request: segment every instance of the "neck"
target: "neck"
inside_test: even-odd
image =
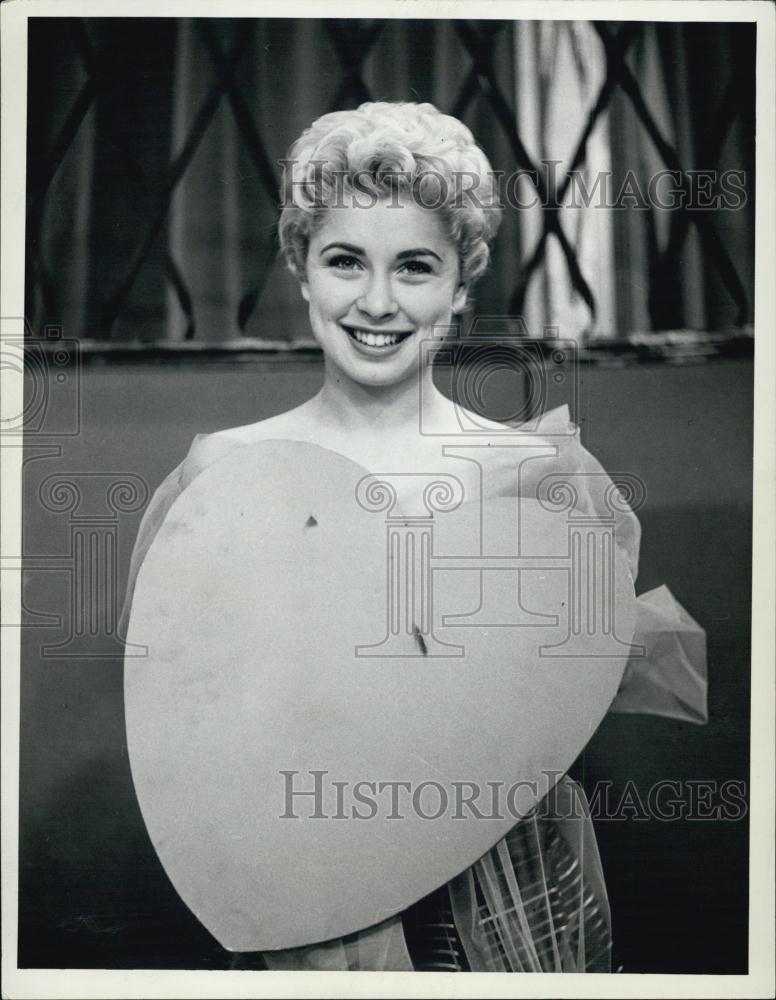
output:
[[[338,430],[348,432],[367,432],[371,429],[384,433],[387,426],[394,432],[419,430],[421,418],[429,419],[445,399],[434,386],[430,364],[419,374],[394,384],[372,386],[352,381],[337,368],[327,364],[325,381],[317,397],[319,418]]]

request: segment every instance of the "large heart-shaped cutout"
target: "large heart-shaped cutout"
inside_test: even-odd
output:
[[[138,799],[155,849],[180,897],[226,949],[244,951],[297,947],[361,930],[407,907],[472,864],[537,803],[583,748],[618,690],[633,633],[633,585],[608,529],[589,518],[580,525],[532,500],[503,497],[458,501],[426,492],[430,510],[398,516],[360,466],[333,452],[300,442],[270,441],[240,448],[201,473],[176,500],[144,560],[135,589],[127,643],[147,647],[147,656],[125,659],[125,699],[129,754]],[[490,538],[504,538],[503,552],[482,554],[483,519]]]

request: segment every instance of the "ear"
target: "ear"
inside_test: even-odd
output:
[[[453,297],[452,310],[455,314],[463,312],[466,308],[468,297],[468,286],[461,282],[457,287]]]
[[[295,261],[289,261],[288,268],[297,280],[299,283],[300,289],[303,299],[309,303],[310,297],[309,287],[304,269],[300,269]]]

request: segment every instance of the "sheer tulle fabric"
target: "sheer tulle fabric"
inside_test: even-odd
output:
[[[540,807],[513,828],[492,850],[449,884],[453,915],[471,971],[560,972],[610,971],[611,947],[610,914],[598,850],[583,789],[567,777],[563,777]]]
[[[405,912],[355,934],[321,944],[262,954],[263,966],[273,969],[496,971],[553,972],[610,971],[611,940],[609,906],[592,823],[581,787],[565,775],[541,804],[481,858],[435,894]],[[638,597],[635,643],[644,646],[645,656],[631,659],[610,711],[651,713],[702,724],[707,720],[705,634],[665,586]],[[537,433],[550,435],[559,452],[550,465],[560,475],[579,483],[579,502],[589,513],[612,513],[602,500],[613,483],[600,464],[580,443],[578,430],[570,423],[567,406],[543,414]],[[172,504],[203,466],[199,444],[207,435],[196,435],[186,458],[159,485],[143,517],[131,560],[125,599],[120,618],[120,635],[125,636],[135,582],[143,560]],[[634,581],[637,577],[641,528],[635,513],[626,508],[616,513],[615,542],[626,557]],[[548,471],[546,464],[538,478],[521,484],[521,492],[535,496],[542,492]]]
[[[318,945],[262,954],[265,967],[278,970],[309,969],[408,971],[611,972],[611,942],[610,915],[602,870],[587,802],[580,786],[564,775],[542,804],[481,858],[429,900],[431,905],[421,905],[357,934]]]

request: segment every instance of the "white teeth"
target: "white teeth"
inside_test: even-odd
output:
[[[356,339],[363,344],[374,347],[384,347],[394,345],[397,341],[397,334],[391,334],[373,333],[358,329],[353,331]]]

